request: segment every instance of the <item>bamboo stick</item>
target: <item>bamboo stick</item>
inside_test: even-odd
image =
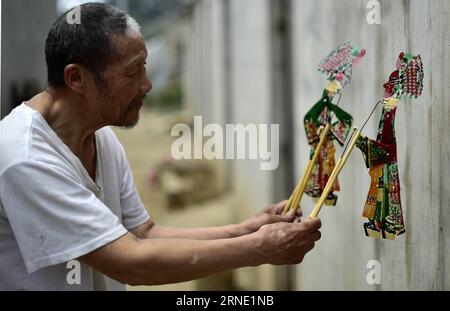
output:
[[[328,180],[324,190],[321,196],[315,206],[309,217],[313,218],[317,217],[330,191],[332,186],[346,162],[356,143],[361,133],[361,131],[354,127],[354,132],[352,133],[351,140],[349,144],[348,148],[338,161]]]
[[[291,195],[288,202],[283,211],[283,215],[293,209],[295,213],[299,206],[299,204],[306,188],[307,184],[319,154],[331,128],[331,124],[327,123],[324,129],[320,133],[320,139],[315,149],[313,156],[309,161],[306,167],[305,172]]]

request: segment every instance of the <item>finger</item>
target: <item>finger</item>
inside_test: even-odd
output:
[[[289,212],[285,214],[274,214],[270,215],[269,220],[269,221],[273,223],[278,222],[293,222],[294,218],[295,220],[295,215],[292,211]]]
[[[293,221],[293,223],[297,223],[301,222],[301,218],[299,217],[295,217]]]
[[[295,215],[298,216],[302,216],[302,210],[300,205],[296,205],[298,206],[296,208],[292,208],[292,206],[290,210],[295,210]]]
[[[306,253],[312,250],[315,246],[315,244],[313,243],[307,248]]]
[[[264,214],[265,213],[272,214],[281,214],[284,208],[287,203],[287,200],[286,200],[279,202],[275,204],[269,206],[263,209]]]
[[[273,207],[274,212],[277,214],[281,214],[284,208],[288,202],[288,200],[283,200],[283,201],[276,203]]]
[[[295,219],[296,215],[295,217],[295,212],[294,210],[290,210],[285,214],[280,215],[285,219],[283,220],[291,222]]]
[[[310,231],[312,231],[319,230],[321,227],[321,221],[320,219],[316,217],[317,218],[309,218],[309,217],[302,223],[305,224],[307,226]]]
[[[311,233],[312,237],[312,238],[314,241],[318,241],[321,237],[321,232],[319,231],[315,231]]]

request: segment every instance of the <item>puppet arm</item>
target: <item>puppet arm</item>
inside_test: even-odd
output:
[[[369,138],[361,135],[358,139],[356,146],[362,151],[365,162],[367,168],[371,168],[375,166],[383,164],[388,162],[388,158],[391,151],[391,146],[381,143]]]

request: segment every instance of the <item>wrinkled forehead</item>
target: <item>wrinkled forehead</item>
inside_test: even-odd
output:
[[[147,54],[147,50],[144,39],[140,33],[136,31],[132,30],[128,30],[125,34],[118,34],[112,36],[112,41],[115,48],[115,52],[116,56],[113,62],[126,63],[132,60],[136,60],[145,61]]]

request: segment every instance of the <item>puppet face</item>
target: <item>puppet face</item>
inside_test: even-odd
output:
[[[389,81],[384,84],[383,86],[385,90],[384,97],[385,98],[387,98],[393,96],[395,92],[395,88],[399,83],[399,71],[397,70],[393,72],[392,72],[389,78]]]

